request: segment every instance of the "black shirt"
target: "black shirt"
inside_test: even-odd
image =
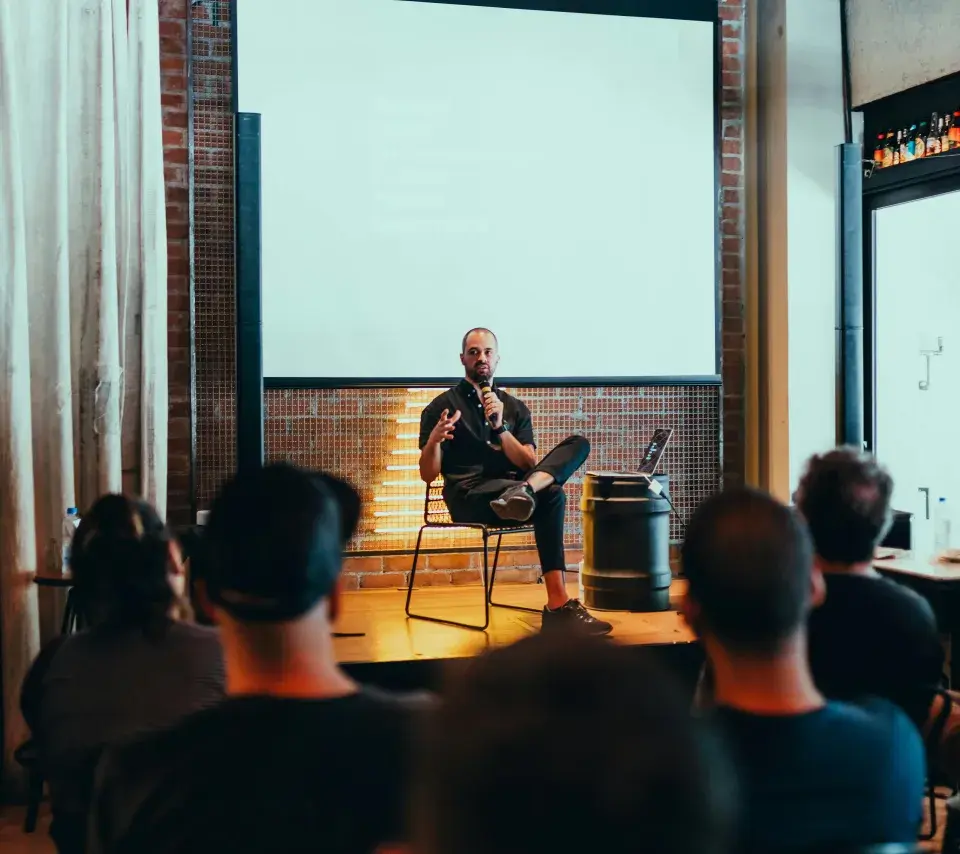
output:
[[[53,817],[51,831],[60,852],[82,851],[96,764],[104,748],[121,742],[137,734],[168,727],[190,714],[222,701],[224,694],[224,665],[218,631],[186,622],[173,622],[154,637],[138,629],[113,629],[104,627],[56,638],[41,652],[24,681],[20,700],[25,718],[37,743],[51,798]]]
[[[330,699],[236,697],[187,719],[175,728],[107,753],[98,773],[98,784],[90,825],[90,854],[208,854],[212,852],[324,852],[328,854],[370,854],[379,844],[405,841],[405,802],[412,734],[422,704],[369,689],[349,696]]]
[[[794,715],[759,715],[719,706],[713,713],[726,739],[739,772],[742,809],[740,843],[735,849],[742,854],[782,854],[816,850],[843,849],[883,843],[913,843],[920,828],[926,769],[923,747],[919,734],[901,710],[885,700],[872,699],[859,706],[830,702],[820,710]]]
[[[454,425],[454,437],[442,444],[441,472],[447,489],[459,487],[468,488],[482,480],[504,478],[516,478],[523,475],[502,451],[491,444],[491,431],[484,414],[482,401],[474,386],[465,379],[456,386],[442,393],[426,406],[421,415],[419,446],[422,450],[445,408],[450,416],[460,410],[462,418]],[[536,446],[529,408],[521,401],[493,384],[492,391],[504,403],[503,418],[504,423],[520,444]]]
[[[935,689],[940,685],[944,663],[944,652],[939,637],[935,618],[929,603],[915,592],[887,578],[826,572],[826,599],[811,615],[808,626],[809,649],[812,672],[818,687],[828,698],[854,701],[868,695],[883,697],[900,706],[920,729],[927,719]]]

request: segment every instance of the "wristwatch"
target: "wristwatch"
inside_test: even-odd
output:
[[[501,435],[509,430],[509,425],[507,422],[503,422],[499,427],[495,428],[491,428],[491,435],[497,436]]]

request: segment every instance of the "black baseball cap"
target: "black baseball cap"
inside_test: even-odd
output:
[[[346,482],[327,473],[307,471],[282,462],[239,473],[225,484],[213,503],[205,533],[208,543],[209,566],[205,577],[208,599],[241,621],[282,622],[300,617],[331,592],[340,572],[344,547],[357,528],[361,504],[358,492]]]

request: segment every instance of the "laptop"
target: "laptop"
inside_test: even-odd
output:
[[[667,445],[673,433],[673,429],[658,429],[655,432],[643,456],[638,472],[651,477],[655,474]]]

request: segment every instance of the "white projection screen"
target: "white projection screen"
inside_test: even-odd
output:
[[[237,111],[261,114],[261,282],[263,374],[267,384],[339,385],[432,382],[458,377],[461,336],[472,326],[490,327],[500,340],[502,382],[712,382],[718,375],[717,3],[691,0],[471,4],[387,0],[236,0]]]

